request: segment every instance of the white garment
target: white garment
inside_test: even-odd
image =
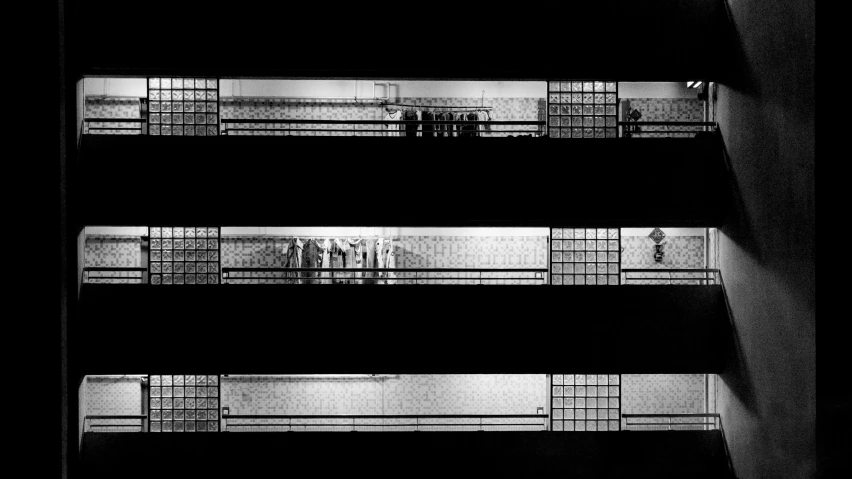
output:
[[[349,239],[348,241],[350,245],[354,248],[355,258],[354,264],[351,266],[358,269],[363,268],[362,261],[363,256],[362,255],[362,242],[360,238],[355,239]],[[362,279],[356,279],[354,284],[362,284]],[[362,273],[356,273],[353,275],[357,278],[361,277]]]
[[[422,124],[418,122],[417,128],[417,132],[416,136],[421,137],[422,135]],[[422,121],[422,111],[417,110],[419,111],[416,111],[417,119],[418,121]]]
[[[388,131],[383,135],[389,137],[396,137],[400,136],[399,130],[401,130],[402,125],[398,124],[388,124],[384,126]],[[402,121],[402,111],[398,110],[392,113],[385,110],[384,121]]]
[[[327,237],[321,245],[322,252],[321,268],[326,268],[326,269],[330,267],[330,262],[332,243]],[[321,278],[330,278],[330,272],[323,272],[319,274]],[[330,284],[330,282],[326,281],[320,281],[320,284]]]
[[[392,238],[389,241],[388,251],[385,262],[386,266],[385,267],[389,269],[396,268],[396,261],[395,257],[394,246]],[[387,272],[386,277],[389,278],[396,278],[396,274],[392,272]],[[387,284],[396,284],[398,281],[386,281]]]
[[[383,249],[384,243],[384,238],[379,237],[376,241],[375,247],[376,261],[376,268],[384,268],[384,253]],[[380,272],[375,276],[380,279],[377,280],[377,284],[386,284],[385,280],[381,279],[384,275],[384,273]]]

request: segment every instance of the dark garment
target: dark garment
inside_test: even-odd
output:
[[[461,132],[459,136],[466,137],[471,137],[475,136],[476,125],[468,122],[469,121],[476,121],[477,117],[475,113],[470,113],[466,114],[462,113],[460,116],[462,120],[466,120],[461,125]]]
[[[422,124],[422,137],[434,137],[434,125],[428,124]],[[435,121],[435,115],[431,112],[425,110],[422,114],[422,119],[425,123],[425,121]]]
[[[322,249],[315,239],[310,239],[304,246],[302,253],[302,268],[318,268],[321,266],[322,254]],[[311,278],[319,275],[315,272],[304,272],[303,276]],[[313,279],[306,279],[305,284],[318,284],[318,281]]]
[[[439,124],[435,126],[436,136],[440,138],[445,136],[446,125]],[[436,121],[446,121],[446,113],[437,113],[435,116]]]
[[[405,136],[410,137],[416,137],[417,135],[418,123],[416,123],[417,117],[417,113],[412,110],[404,111],[403,120],[408,121],[416,121],[413,123],[405,123]]]

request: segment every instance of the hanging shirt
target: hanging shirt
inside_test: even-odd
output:
[[[401,125],[399,124],[386,124],[385,127],[388,131],[383,135],[390,137],[396,137],[401,136],[399,132]],[[401,121],[403,117],[402,111],[398,110],[391,112],[385,110],[384,121]]]
[[[404,124],[405,136],[409,137],[413,137],[417,136],[418,123],[408,123]],[[403,119],[406,121],[414,121],[418,120],[418,112],[411,110],[407,110],[403,112]]]
[[[396,262],[395,249],[392,238],[389,241],[387,248],[387,252],[385,264],[385,268],[391,269],[396,267]],[[387,272],[386,277],[389,278],[396,278],[396,274],[392,272]],[[398,281],[387,281],[387,284],[396,284]]]
[[[434,137],[435,125],[431,124],[423,124],[422,131],[422,137]],[[434,121],[436,116],[430,111],[424,111],[422,114],[423,121]]]
[[[376,257],[376,268],[384,268],[385,261],[384,260],[384,245],[385,243],[384,238],[379,237],[377,240],[375,245]],[[375,275],[379,278],[383,278],[385,276],[381,271]],[[387,283],[382,279],[379,279],[378,282],[379,284],[383,284]]]
[[[302,254],[302,268],[318,268],[321,263],[321,247],[315,239],[310,239],[304,246]],[[318,276],[318,272],[304,272],[303,276],[310,278],[314,278]],[[316,284],[319,282],[314,279],[306,279],[305,284]]]
[[[362,268],[362,242],[360,238],[356,239],[349,239],[348,241],[350,248],[346,258],[347,264],[347,268],[351,268],[358,269]],[[363,282],[359,278],[361,277],[361,273],[355,273],[355,284],[360,284]]]
[[[327,237],[321,245],[321,268],[327,269],[331,267],[330,265],[331,261],[332,250],[334,245]],[[323,278],[330,278],[330,272],[324,272],[319,275]],[[331,281],[325,280],[320,282],[320,284],[330,284]]]
[[[301,268],[303,244],[298,238],[292,238],[286,247],[285,256],[286,256],[285,263],[285,268]],[[285,282],[291,284],[295,283],[297,284],[302,282],[298,279],[293,279]],[[296,272],[293,272],[286,275],[290,278],[294,278],[300,275]]]
[[[344,240],[336,239],[334,241],[334,253],[332,257],[332,268],[337,269],[341,269],[345,268],[344,258],[345,260],[345,254],[349,247],[348,243]],[[342,284],[347,284],[349,279],[345,279],[345,274],[335,274],[335,283]]]

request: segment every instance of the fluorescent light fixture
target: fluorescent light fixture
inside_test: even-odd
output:
[[[703,83],[703,81],[688,81],[687,84],[687,88],[699,88]]]
[[[687,84],[687,88],[693,88],[693,85],[697,82],[693,81],[688,81]]]

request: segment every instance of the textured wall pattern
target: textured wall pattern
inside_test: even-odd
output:
[[[589,375],[585,374],[553,374],[551,385],[551,422],[553,431],[618,431],[620,414],[621,382],[618,374]]]
[[[434,236],[408,236],[394,238],[397,268],[547,268],[547,238],[543,236],[501,237]],[[223,237],[222,242],[222,267],[255,267],[284,268],[284,249],[289,239],[284,237]],[[448,278],[436,281],[420,280],[420,284],[434,283],[449,284],[477,284],[478,282],[460,280],[459,277],[479,278],[479,274],[451,273],[429,273],[430,277]],[[533,273],[483,273],[484,278],[534,277]],[[488,284],[539,284],[545,281],[527,281],[506,279],[493,281]],[[414,277],[413,273],[405,275],[399,272],[398,277]],[[402,284],[415,282],[409,280],[397,281]],[[266,282],[270,280],[258,279],[250,282]]]
[[[140,103],[138,99],[122,98],[91,98],[87,97],[85,100],[85,118],[120,118],[124,119],[140,117]],[[102,130],[89,130],[89,127],[95,128],[140,127],[141,123],[88,122],[87,122],[85,121],[83,133],[113,134],[139,134],[138,130],[114,130],[110,129]]]
[[[638,122],[663,121],[703,121],[703,101],[696,99],[637,98],[622,99],[622,105],[629,104],[630,108],[639,110],[643,115]],[[700,131],[702,127],[680,126],[641,126],[643,132],[677,130]],[[639,138],[665,137],[674,136],[685,137],[693,134],[644,133],[635,136]]]
[[[141,384],[138,379],[87,378],[85,393],[85,414],[90,416],[99,415],[137,415],[142,413],[142,395]],[[102,419],[100,420],[90,420],[88,424],[139,424],[140,420]],[[138,432],[140,428],[116,427],[96,427],[89,430],[100,432]]]
[[[294,119],[317,120],[384,120],[385,108],[374,104],[357,104],[344,100],[323,100],[268,98],[222,98],[222,119]],[[485,106],[492,106],[492,120],[539,121],[543,115],[541,98],[494,98],[485,100]],[[480,105],[483,101],[478,98],[400,98],[393,100],[399,103],[423,105],[422,110],[438,109],[443,106],[463,106]],[[345,128],[356,130],[368,130],[381,129],[382,125],[313,125],[294,123],[288,123],[269,125],[255,125],[248,122],[229,125],[234,128],[280,128],[288,125],[292,128],[334,129]],[[228,134],[262,135],[349,136],[353,134],[346,132],[232,132]],[[537,126],[493,126],[492,130],[536,130]],[[515,135],[520,133],[506,133],[504,134],[489,134],[488,137]],[[383,132],[367,133],[363,136],[384,136]]]
[[[622,376],[623,387],[622,400],[622,413],[627,414],[680,414],[705,413],[705,375],[701,374],[685,375],[651,375],[629,374]],[[659,419],[631,419],[631,422],[664,422]],[[673,423],[695,421],[698,419],[672,418]],[[667,429],[667,426],[643,426],[642,430],[653,429]],[[700,429],[700,426],[682,426],[681,428]],[[626,429],[626,420],[622,419],[622,426]]]
[[[86,237],[85,246],[85,267],[141,267],[141,238],[137,236],[121,236],[91,235]],[[139,272],[92,272],[86,274],[85,282],[94,283],[127,283],[127,280],[117,280],[109,278],[124,277],[139,277]]]
[[[653,269],[675,269],[704,268],[704,252],[705,242],[703,236],[669,236],[664,239],[664,257],[661,263],[655,262],[653,256],[655,243],[651,238],[643,236],[631,236],[622,238],[622,246],[624,250],[622,254],[622,268]],[[670,278],[678,278],[703,277],[703,273],[631,273],[629,278]],[[631,279],[624,284],[670,284],[663,281],[644,281]],[[700,282],[678,281],[673,284],[700,284]],[[622,283],[624,283],[624,274],[622,274]]]
[[[252,378],[226,379],[222,385],[222,407],[229,407],[229,414],[292,414],[296,415],[355,414],[389,415],[420,414],[535,414],[538,407],[544,408],[547,400],[547,381],[545,375],[404,375],[397,378],[359,379],[308,379]],[[364,419],[357,424],[402,424],[412,422],[407,419]],[[542,426],[493,426],[493,430],[540,430]],[[421,424],[436,423],[465,423],[471,419],[423,419]],[[281,430],[286,428],[271,426],[262,428],[229,426],[229,430]],[[287,420],[241,420],[240,423],[281,424]],[[328,423],[330,420],[298,420],[294,424]],[[348,430],[348,427],[316,427],[307,430]],[[498,420],[516,423],[533,422],[529,419]],[[386,430],[413,430],[413,427],[397,426]],[[472,429],[466,426],[456,426],[453,430]],[[339,420],[339,424],[352,424],[350,420]]]

